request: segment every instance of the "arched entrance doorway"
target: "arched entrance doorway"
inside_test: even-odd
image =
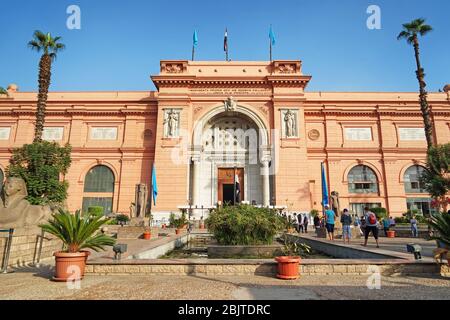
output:
[[[268,145],[268,133],[266,127],[259,117],[250,110],[240,106],[232,111],[225,111],[223,107],[216,108],[205,116],[195,125],[192,152],[192,159],[190,167],[190,198],[194,206],[201,207],[210,207],[222,203],[246,202],[266,206],[270,204],[270,186],[269,173],[270,149]]]

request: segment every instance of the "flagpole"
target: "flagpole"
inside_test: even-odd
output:
[[[194,61],[195,53],[195,45],[193,45],[192,48],[192,61]]]
[[[272,61],[272,41],[273,40],[269,39],[270,47],[270,61]]]

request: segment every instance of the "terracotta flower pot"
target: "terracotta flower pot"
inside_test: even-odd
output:
[[[162,229],[166,229],[166,224],[163,224],[162,227]]]
[[[275,258],[275,259],[278,263],[278,269],[277,278],[283,279],[286,280],[293,280],[298,279],[299,275],[299,266],[301,259],[301,258],[297,256],[291,257],[293,256],[280,256]]]
[[[181,232],[181,229],[177,229],[179,228],[175,229],[176,236],[177,234],[178,236]]]
[[[149,232],[144,232],[143,235],[143,239],[147,240],[151,239],[151,233]]]
[[[203,223],[200,224],[200,229],[205,229],[205,224]]]
[[[390,238],[395,238],[395,231],[390,230],[392,231],[387,231],[387,237]]]
[[[55,275],[53,278],[54,281],[81,280],[84,276],[85,268],[88,256],[91,254],[87,251],[82,251],[77,253],[57,252],[54,253],[55,259]]]

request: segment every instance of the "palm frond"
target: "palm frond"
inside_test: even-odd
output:
[[[47,224],[41,225],[42,230],[54,235],[63,241],[65,251],[77,252],[83,249],[91,249],[96,251],[103,250],[105,246],[112,246],[116,240],[109,236],[99,233],[99,230],[106,221],[103,217],[91,217],[83,215],[78,210],[74,215],[64,210],[60,209],[58,213],[54,214],[51,219]]]

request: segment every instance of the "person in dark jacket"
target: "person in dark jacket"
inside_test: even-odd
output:
[[[316,229],[320,228],[320,219],[318,214],[316,215],[315,215],[313,220],[315,229]]]
[[[303,221],[303,224],[305,233],[307,233],[308,230],[307,230],[309,222],[308,216],[305,214]]]

